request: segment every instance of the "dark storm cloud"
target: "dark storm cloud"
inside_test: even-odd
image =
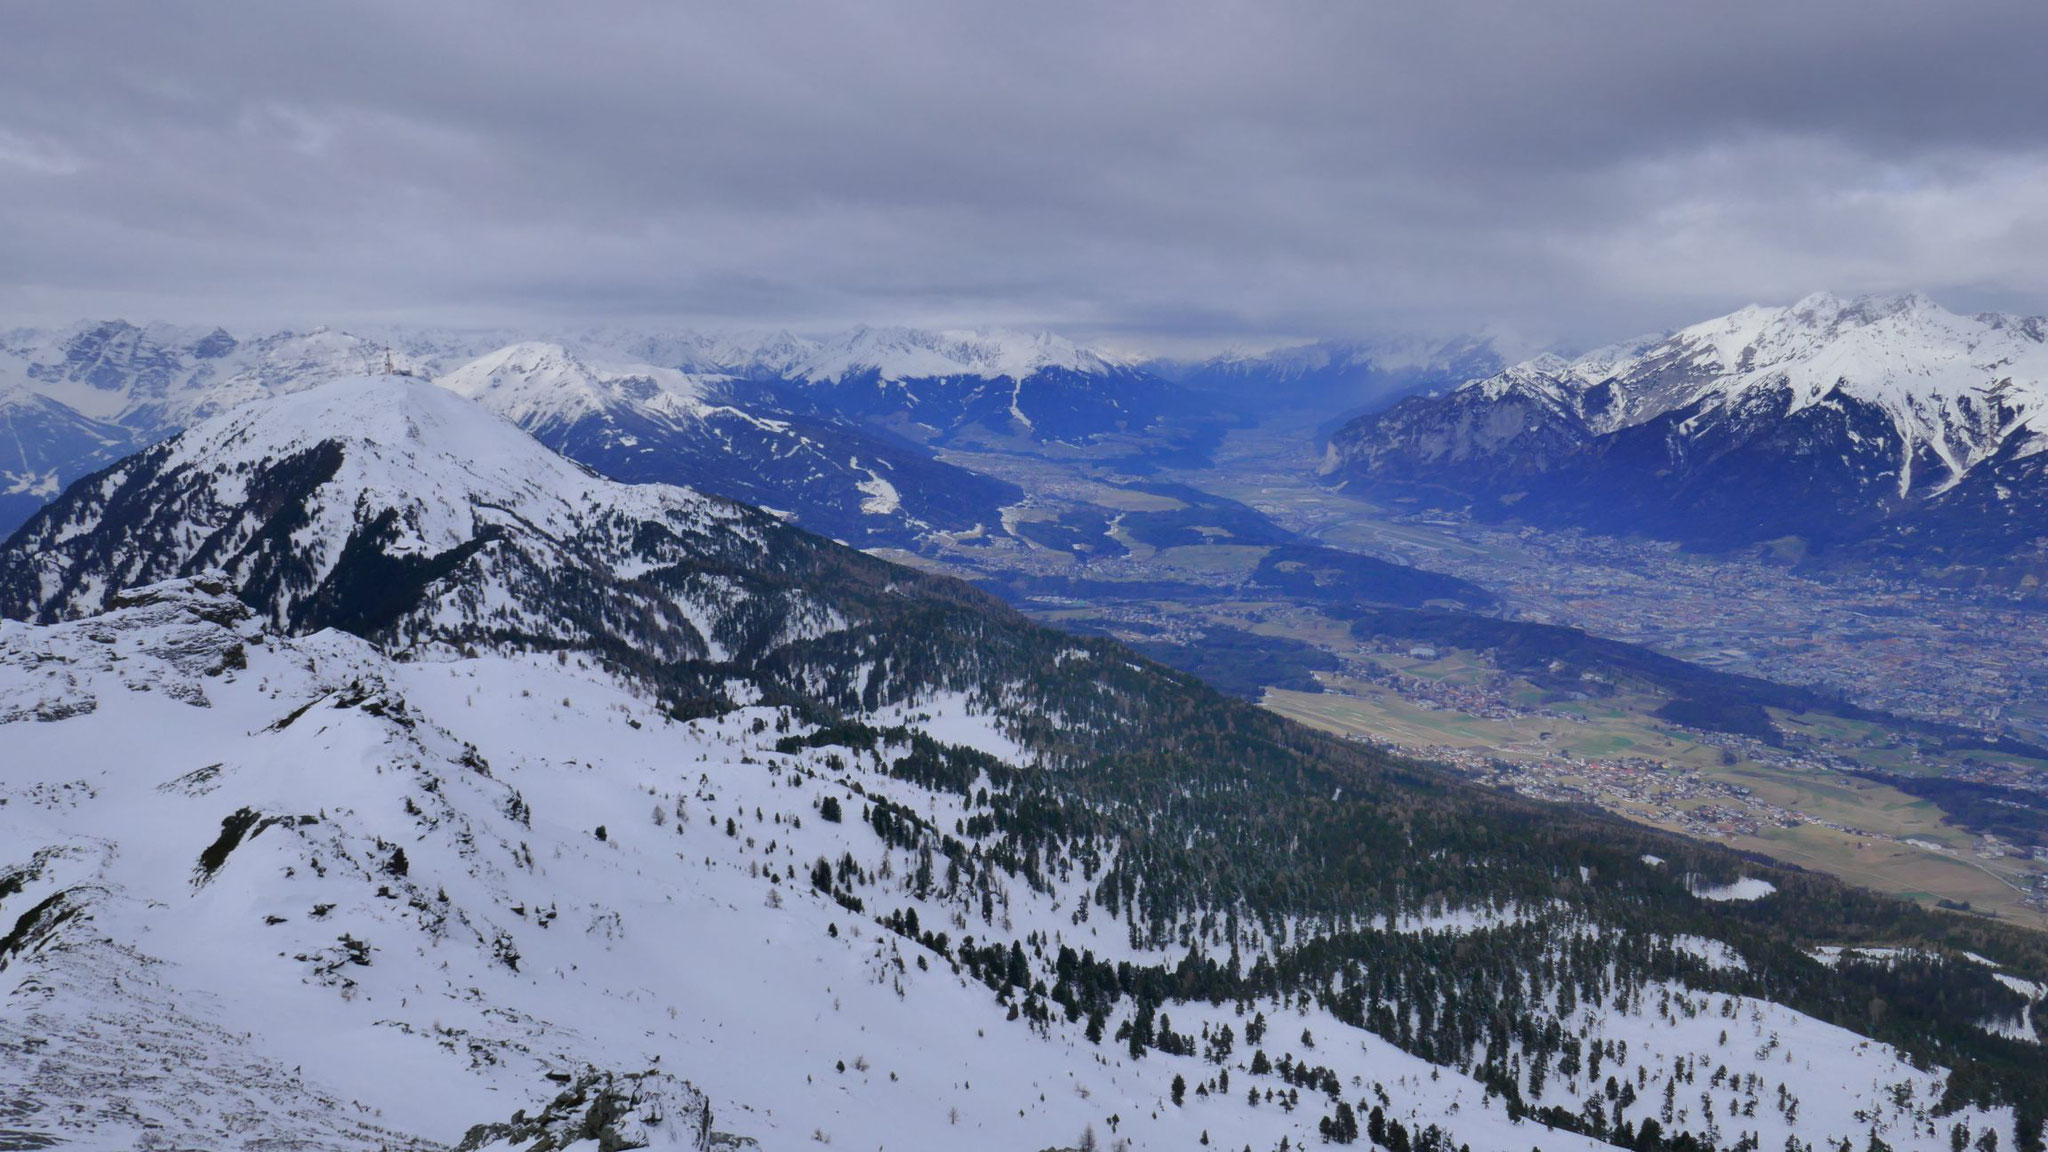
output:
[[[1918,287],[1971,302],[2039,307],[2048,278],[2048,90],[2036,59],[2048,25],[2042,4],[1806,3],[1075,4],[805,3],[586,5],[460,2],[321,5],[15,3],[0,14],[0,308],[50,314],[117,311],[191,319],[667,317],[699,323],[978,322],[1042,324],[1138,342],[1502,323],[1566,335],[1608,335],[1826,286],[1845,291]]]

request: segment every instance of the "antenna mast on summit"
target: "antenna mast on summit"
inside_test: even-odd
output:
[[[388,376],[396,374],[389,345],[387,344],[384,350],[385,354],[384,365],[384,374]]]

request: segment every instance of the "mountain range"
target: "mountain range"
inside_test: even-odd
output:
[[[1668,538],[1713,550],[1779,540],[1799,551],[1888,552],[1921,568],[2002,573],[2035,582],[2048,558],[2048,500],[2042,461],[2048,437],[2048,320],[1993,314],[1960,317],[1918,294],[1846,299],[1820,293],[1783,308],[1752,307],[1663,336],[1607,347],[1577,358],[1539,357],[1436,396],[1414,397],[1346,425],[1328,443],[1326,473],[1401,498],[1469,508],[1484,517]]]
[[[103,321],[57,330],[20,329],[0,338],[0,533],[11,530],[75,479],[213,414],[252,400],[390,366],[446,385],[505,415],[569,456],[615,479],[687,484],[774,510],[809,529],[865,546],[917,547],[935,534],[970,539],[1006,532],[1001,510],[1022,495],[1007,483],[941,461],[939,449],[961,447],[1100,458],[1142,471],[1167,463],[1199,464],[1225,424],[1298,409],[1339,412],[1499,365],[1488,345],[1473,341],[1320,344],[1196,361],[1141,361],[1097,351],[1051,334],[865,327],[827,336],[588,329],[537,340],[528,332],[422,330],[354,334],[328,329],[238,338],[225,330]]]
[[[330,330],[277,334],[242,343],[223,331],[201,332],[109,322],[58,333],[16,332],[0,343],[0,417],[11,447],[0,473],[0,530],[10,530],[75,479],[207,416],[250,401],[390,366],[425,379],[444,373],[446,386],[493,408],[584,464],[621,479],[681,482],[762,505],[817,531],[862,544],[914,545],[925,533],[1000,530],[1000,507],[1018,498],[1011,486],[938,461],[930,449],[896,433],[829,410],[812,398],[725,371],[687,371],[644,364],[593,366],[563,346],[518,342],[495,347],[502,334],[406,333],[385,342]]]
[[[15,1146],[313,1148],[1294,1147],[1328,1141],[1394,1149],[2039,1148],[2048,1102],[2037,1007],[2048,990],[2048,944],[2022,928],[1922,909],[1822,877],[1595,814],[1475,788],[1437,768],[1307,731],[1104,640],[1041,629],[968,585],[889,564],[737,503],[679,486],[603,479],[457,391],[409,375],[334,378],[226,409],[67,488],[0,549],[0,1140]],[[603,379],[658,410],[702,401],[686,377]],[[472,373],[514,413],[526,374]]]

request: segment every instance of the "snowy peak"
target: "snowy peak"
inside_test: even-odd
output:
[[[2048,350],[2039,324],[2003,317],[1966,317],[1947,311],[1920,293],[1845,299],[1819,292],[1783,309],[1751,306],[1663,337],[1607,347],[1570,361],[1544,356],[1464,386],[1494,400],[1511,393],[1539,396],[1568,408],[1597,432],[1610,432],[1690,407],[1705,411],[1742,407],[1764,393],[1781,393],[1787,416],[1835,397],[1873,407],[1891,424],[1906,455],[1928,452],[1942,465],[1938,485],[1951,485],[1977,463],[1995,454],[2009,434],[2041,432],[2048,409]]]
[[[1975,484],[1980,504],[2040,502],[2048,493],[2017,495],[2038,486],[2020,462],[2048,448],[2048,323],[2023,317],[1958,315],[1918,293],[1845,298],[1819,292],[1784,308],[1753,306],[1661,336],[1613,345],[1570,360],[1544,356],[1470,382],[1440,400],[1417,399],[1348,426],[1333,441],[1328,469],[1373,482],[1422,483],[1502,502],[1497,514],[1668,536],[1721,546],[1795,535],[1817,542],[1856,536],[1963,487],[1981,470],[1998,469],[2000,480]],[[1943,516],[1943,535],[1974,532],[1987,516]],[[2026,538],[2027,524],[2015,522],[2001,548]]]
[[[1848,398],[1876,405],[1897,421],[1902,433],[1920,442],[1947,437],[1960,407],[1981,406],[1994,391],[2035,411],[2048,393],[2048,353],[2040,324],[2004,317],[1966,317],[1948,311],[1920,293],[1848,299],[1820,292],[1786,308],[1751,307],[1677,331],[1669,336],[1606,348],[1566,363],[1549,357],[1517,366],[1503,376],[1546,379],[1575,392],[1610,384],[1623,402],[1609,426],[1638,421],[1698,401],[1729,402],[1763,386],[1788,388],[1795,411],[1839,391]],[[1499,391],[1499,377],[1469,383],[1475,389]]]
[[[243,403],[337,379],[382,372],[387,364],[398,371],[424,375],[428,361],[365,337],[323,327],[304,332],[285,331],[241,341],[222,329],[199,330],[160,325],[141,327],[117,320],[85,323],[57,332],[19,331],[0,341],[0,390],[17,389],[33,392],[91,419],[122,426],[145,440],[158,438]]]
[[[339,449],[344,463],[331,481],[350,503],[408,510],[402,519],[417,532],[412,544],[423,551],[444,548],[468,539],[474,526],[469,515],[449,515],[465,506],[497,508],[547,530],[560,530],[585,506],[613,487],[547,449],[505,421],[425,381],[399,376],[346,378],[243,408],[196,426],[167,444],[164,467],[239,474],[323,447]]]
[[[439,377],[436,382],[443,388],[478,403],[538,435],[543,428],[568,426],[625,404],[638,404],[671,416],[697,414],[706,391],[708,378],[646,365],[603,369],[592,367],[559,344],[524,341],[490,352]]]
[[[493,351],[438,378],[437,384],[510,420],[555,451],[620,481],[680,484],[777,511],[806,529],[857,543],[913,544],[932,530],[966,530],[1000,522],[999,504],[1015,496],[1008,486],[939,462],[917,446],[870,434],[853,421],[787,410],[760,384],[643,365],[604,367],[592,365],[560,345],[528,341]]]
[[[465,645],[496,634],[520,644],[600,645],[626,620],[638,619],[649,654],[670,659],[721,657],[735,633],[708,591],[686,581],[659,588],[634,578],[650,570],[731,564],[760,553],[765,517],[689,490],[661,485],[624,485],[600,479],[473,403],[417,378],[391,376],[347,379],[235,409],[122,462],[92,484],[75,486],[22,529],[0,555],[0,593],[4,614],[49,619],[98,611],[128,587],[217,568],[227,573],[239,595],[279,628],[336,627],[400,644]],[[809,611],[794,597],[782,607],[791,621]],[[785,617],[771,611],[765,623],[772,631]]]

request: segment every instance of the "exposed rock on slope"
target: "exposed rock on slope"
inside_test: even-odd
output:
[[[1439,503],[1469,503],[1482,514],[1613,532],[1640,532],[1718,548],[1795,535],[1819,545],[1859,543],[1878,536],[1932,559],[2032,563],[2043,558],[2038,509],[2048,504],[2036,460],[2048,447],[2048,330],[2040,319],[1953,315],[1920,295],[1850,300],[1820,294],[1783,309],[1750,308],[1664,337],[1606,349],[1572,360],[1542,357],[1434,398],[1414,398],[1348,425],[1332,441],[1325,469],[1335,475]]]

